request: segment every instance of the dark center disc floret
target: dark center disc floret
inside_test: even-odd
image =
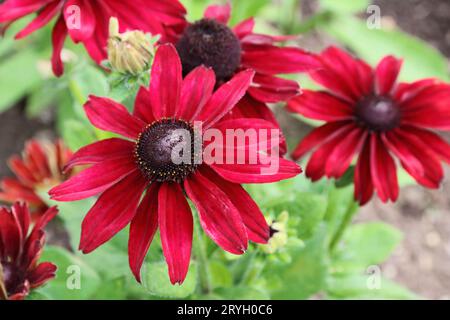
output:
[[[357,103],[356,108],[356,117],[359,124],[373,131],[383,131],[381,132],[392,130],[400,124],[401,113],[397,104],[389,97],[372,95],[364,98]]]
[[[199,154],[202,149],[197,137],[194,133],[194,129],[192,125],[182,120],[170,119],[162,119],[151,124],[142,132],[136,144],[135,153],[138,166],[143,174],[151,181],[164,182],[181,182],[189,175],[195,171],[198,165]]]
[[[2,264],[3,278],[4,279],[0,279],[4,284],[8,295],[10,295],[14,293],[17,288],[21,285],[23,281],[23,277],[20,274],[18,267],[15,266],[10,263],[5,262],[1,263]]]
[[[241,48],[239,40],[230,28],[214,20],[208,19],[203,19],[187,27],[182,36],[176,45],[182,64],[184,76],[197,67],[203,65],[212,68],[215,72],[218,82],[226,81],[230,79],[240,65],[241,59]]]

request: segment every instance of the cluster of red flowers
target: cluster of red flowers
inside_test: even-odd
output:
[[[22,37],[43,26],[54,16],[58,16],[53,33],[53,66],[56,75],[63,73],[60,55],[67,33],[74,42],[82,42],[93,59],[99,64],[106,56],[107,24],[110,17],[118,17],[123,30],[138,29],[162,35],[152,68],[150,87],[140,89],[131,115],[123,105],[106,98],[91,96],[85,106],[86,114],[93,126],[122,136],[97,142],[78,150],[66,164],[66,171],[80,165],[89,167],[50,191],[51,198],[60,201],[73,201],[101,195],[83,220],[80,248],[85,254],[93,251],[129,224],[129,265],[136,278],[140,282],[140,270],[155,233],[159,228],[163,252],[167,262],[172,283],[182,283],[188,271],[192,247],[193,219],[188,198],[198,210],[201,225],[210,238],[226,251],[236,254],[245,253],[249,242],[266,243],[271,233],[262,212],[240,184],[273,182],[297,176],[302,170],[293,162],[278,156],[279,168],[275,174],[260,174],[269,164],[261,162],[237,164],[174,164],[171,157],[176,142],[184,142],[185,137],[177,133],[180,129],[197,134],[196,120],[204,124],[200,131],[213,128],[225,134],[226,130],[251,128],[269,130],[280,127],[266,103],[288,101],[288,109],[306,117],[327,122],[304,138],[291,156],[296,160],[313,150],[306,169],[306,175],[315,181],[325,176],[338,179],[345,173],[357,155],[354,179],[356,200],[362,204],[368,203],[375,190],[381,201],[396,200],[398,195],[395,156],[406,171],[425,187],[438,188],[443,176],[441,161],[450,161],[450,146],[429,129],[450,130],[450,86],[432,78],[411,83],[397,83],[402,61],[390,56],[384,58],[375,69],[339,49],[332,47],[317,55],[292,47],[281,47],[276,44],[289,38],[255,34],[253,17],[231,28],[227,26],[230,16],[230,6],[210,6],[202,19],[191,24],[185,20],[185,9],[178,1],[136,0],[126,4],[118,0],[7,0],[0,8],[0,22],[9,23],[34,11],[39,14],[17,37]],[[2,198],[12,200],[18,195],[41,208],[46,209],[33,192],[36,175],[44,170],[47,178],[48,166],[35,171],[44,157],[35,144],[30,144],[25,161],[11,161],[19,180],[4,180]],[[308,72],[313,80],[328,89],[321,91],[300,90],[297,82],[278,77],[282,74]],[[242,149],[247,152],[256,146],[244,141],[231,152]],[[29,263],[19,264],[31,274],[28,282],[36,284]],[[76,28],[76,8],[81,9],[81,28]],[[271,153],[261,145],[257,144],[257,153]],[[280,150],[283,155],[287,148],[281,135]],[[17,289],[10,289],[6,281],[8,296]],[[200,144],[202,153],[207,145]]]

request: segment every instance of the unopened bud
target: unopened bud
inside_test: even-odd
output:
[[[124,33],[119,33],[119,24],[117,18],[111,18],[109,27],[108,54],[109,63],[114,70],[122,73],[139,74],[145,71],[149,70],[154,53],[154,44],[157,40],[149,34],[147,34],[141,31],[128,31]]]
[[[285,247],[288,241],[288,226],[289,215],[287,211],[283,211],[276,220],[269,220],[270,232],[270,237],[269,241],[267,245],[263,246],[263,250],[268,254],[272,254],[276,252]]]

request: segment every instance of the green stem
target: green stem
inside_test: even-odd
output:
[[[336,232],[331,240],[329,248],[330,252],[333,252],[336,248],[337,245],[340,241],[345,231],[350,224],[354,215],[357,211],[358,205],[357,203],[352,201],[352,202],[345,213],[345,214]]]
[[[207,256],[205,243],[203,235],[201,231],[200,223],[199,223],[197,215],[194,214],[194,227],[196,236],[195,247],[194,245],[195,250],[195,254],[198,265],[200,285],[201,290],[203,294],[208,294],[212,292],[212,287],[210,273],[209,268],[209,264]]]

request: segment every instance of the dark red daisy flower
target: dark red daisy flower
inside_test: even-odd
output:
[[[0,207],[0,299],[21,300],[25,298],[29,293],[31,289],[41,286],[51,279],[55,277],[56,266],[49,262],[38,263],[43,248],[45,243],[45,234],[44,229],[48,222],[52,220],[58,212],[56,207],[51,208],[36,221],[30,232],[30,213],[26,204],[16,202],[11,209]]]
[[[269,227],[256,204],[239,183],[258,183],[279,181],[299,174],[301,170],[295,163],[279,158],[279,168],[277,172],[263,175],[260,171],[271,165],[258,159],[254,164],[233,162],[207,164],[194,162],[175,164],[171,157],[177,145],[185,142],[188,146],[191,161],[197,151],[202,154],[209,144],[200,138],[200,152],[193,148],[192,142],[178,132],[187,132],[192,136],[213,128],[225,137],[227,129],[275,129],[270,122],[258,119],[239,119],[222,121],[223,116],[229,112],[245,93],[252,80],[254,73],[249,70],[240,72],[213,93],[216,81],[213,71],[203,66],[196,68],[183,79],[181,62],[175,48],[170,45],[161,45],[157,51],[151,73],[150,89],[141,88],[137,97],[133,116],[129,114],[124,106],[105,98],[91,97],[85,107],[88,118],[97,128],[113,132],[124,137],[104,140],[87,146],[76,152],[68,164],[68,168],[78,165],[94,165],[49,192],[52,198],[61,201],[73,201],[101,194],[98,200],[83,221],[80,248],[84,253],[89,253],[108,240],[131,222],[129,241],[129,262],[136,279],[140,281],[140,269],[153,237],[159,226],[162,245],[172,283],[182,283],[188,271],[192,244],[193,218],[186,197],[190,199],[197,208],[203,229],[221,248],[235,254],[242,254],[247,248],[248,240],[265,244],[269,237]],[[224,143],[218,149],[233,151],[254,148],[259,152],[267,151],[262,143],[250,144],[247,140],[230,147]],[[194,125],[194,121],[202,122],[202,132]]]
[[[22,157],[15,155],[9,159],[9,167],[14,173],[16,177],[6,178],[0,180],[0,202],[4,202],[8,204],[12,204],[17,201],[25,201],[30,205],[33,217],[43,215],[49,208],[39,195],[39,191],[45,191],[58,184],[66,180],[72,173],[71,169],[63,174],[63,169],[73,153],[59,140],[54,143],[47,141],[30,140],[26,143]]]
[[[208,7],[204,14],[204,18],[188,25],[179,35],[175,43],[183,65],[183,75],[187,74],[196,67],[203,65],[210,67],[214,70],[219,84],[230,79],[235,74],[246,69],[253,69],[256,73],[246,95],[233,111],[234,117],[240,117],[262,118],[277,124],[273,114],[266,104],[285,101],[299,94],[300,90],[298,82],[281,78],[277,75],[304,72],[320,67],[318,61],[314,55],[295,47],[280,47],[276,44],[292,37],[279,37],[253,33],[255,23],[253,17],[243,21],[232,28],[227,25],[230,19],[231,9],[230,3],[222,6],[218,5]]]
[[[67,34],[76,43],[83,43],[91,57],[99,64],[107,57],[106,48],[108,36],[109,19],[114,16],[120,20],[121,32],[128,30],[135,29],[162,35],[162,39],[171,39],[171,34],[175,33],[179,28],[183,28],[185,24],[184,18],[185,10],[178,0],[165,1],[155,0],[135,0],[125,2],[121,0],[6,0],[0,7],[0,23],[10,24],[20,18],[33,13],[37,13],[36,18],[20,32],[16,35],[17,39],[24,37],[48,24],[56,15],[57,17],[52,36],[53,48],[52,64],[55,75],[60,76],[63,72],[63,64],[61,60],[61,53]]]
[[[405,170],[420,184],[429,188],[438,188],[443,177],[442,161],[450,162],[450,146],[431,130],[450,130],[450,86],[435,79],[425,79],[410,83],[396,83],[403,62],[391,56],[384,57],[374,70],[363,61],[354,58],[340,49],[332,47],[322,52],[323,69],[312,73],[312,77],[315,81],[328,89],[328,91],[313,91],[305,90],[302,95],[291,100],[288,104],[289,110],[309,118],[325,121],[326,124],[314,130],[301,142],[293,153],[294,159],[299,159],[310,151],[314,151],[307,166],[306,175],[313,180],[318,180],[324,176],[338,178],[348,169],[355,156],[358,155],[354,176],[355,190],[355,198],[363,205],[371,199],[374,189],[383,202],[396,201],[399,191],[396,170],[396,158]]]

